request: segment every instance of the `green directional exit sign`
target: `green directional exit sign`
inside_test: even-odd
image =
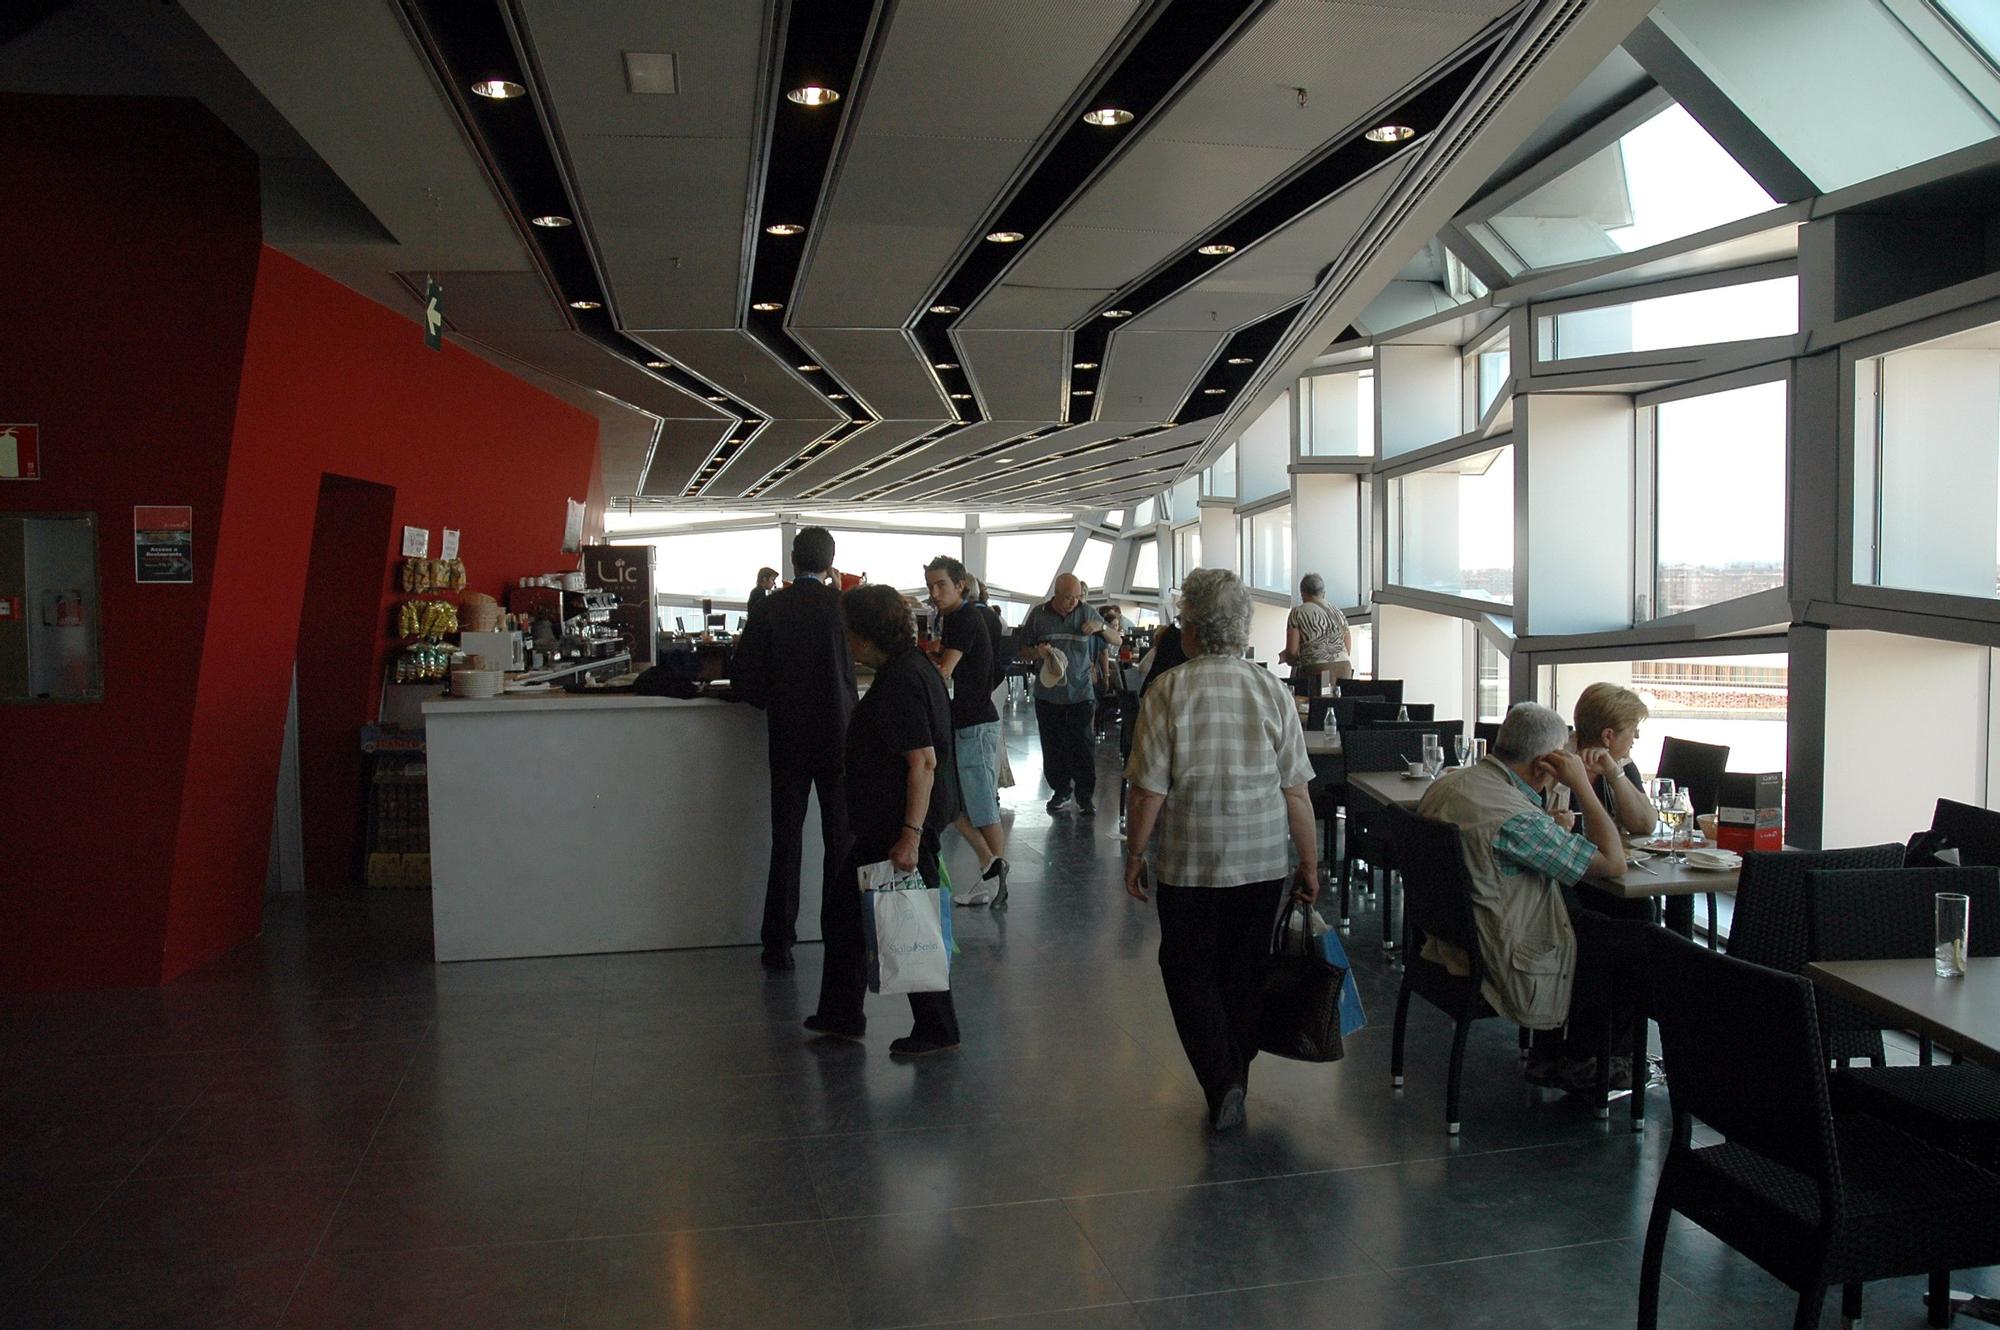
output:
[[[425,343],[431,350],[441,349],[444,318],[442,310],[442,287],[432,278],[427,280],[424,310]]]

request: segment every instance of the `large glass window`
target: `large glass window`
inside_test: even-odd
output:
[[[1477,408],[1475,418],[1471,423],[1474,427],[1483,419],[1504,386],[1511,371],[1511,357],[1510,346],[1506,338],[1476,353],[1475,379]]]
[[[1469,229],[1511,274],[1627,253],[1676,239],[1773,208],[1777,203],[1677,104],[1670,106],[1572,169]]]
[[[1373,642],[1374,630],[1372,621],[1358,621],[1349,619],[1350,652],[1355,678],[1370,679],[1374,677],[1373,667],[1374,657]]]
[[[1071,532],[1064,530],[993,535],[987,538],[985,580],[993,585],[1036,596],[1045,593],[1061,569],[1061,564],[1071,542]],[[1091,585],[1100,585],[1102,573],[1094,580],[1080,569],[1078,575]]]
[[[1178,529],[1175,533],[1176,548],[1174,581],[1176,585],[1183,583],[1190,572],[1201,566],[1202,552],[1201,530],[1197,523]]]
[[[1155,520],[1157,502],[1153,499],[1148,499],[1142,503],[1134,510],[1133,523],[1135,527],[1151,526]]]
[[[1670,615],[1784,585],[1787,389],[1780,381],[1663,403],[1654,408],[1656,615]]]
[[[760,520],[775,523],[777,515],[769,513],[751,513],[721,509],[699,510],[644,508],[630,512],[612,510],[605,513],[606,531],[612,534],[634,531],[665,530],[727,522],[752,523]]]
[[[1251,585],[1258,589],[1281,593],[1289,593],[1292,577],[1293,553],[1293,516],[1291,506],[1287,504],[1252,515],[1247,520],[1251,561]]]
[[[1136,542],[1130,584],[1133,590],[1157,591],[1160,587],[1158,539],[1149,537]]]
[[[1220,454],[1205,473],[1204,494],[1215,497],[1236,498],[1238,490],[1236,445],[1232,444]]]
[[[1389,496],[1389,580],[1401,586],[1511,604],[1513,596],[1514,509],[1513,448],[1508,445],[1390,480]]]
[[[1475,703],[1476,719],[1480,721],[1499,721],[1504,719],[1508,705],[1508,657],[1482,634],[1475,633]]]
[[[1747,772],[1784,771],[1786,763],[1788,656],[1780,654],[1674,656],[1635,661],[1565,664],[1554,667],[1550,704],[1566,717],[1572,716],[1577,696],[1592,682],[1607,681],[1635,690],[1646,700],[1649,711],[1632,759],[1649,776],[1657,770],[1662,741],[1668,736],[1730,746],[1729,770]]]
[[[1798,331],[1798,278],[1789,276],[1540,316],[1537,320],[1538,358],[1548,361],[1670,349],[1794,334]]]
[[[653,545],[657,551],[655,574],[658,592],[720,599],[745,600],[756,583],[757,570],[763,566],[785,569],[779,528],[774,525],[755,529],[688,533],[659,536],[637,542]]]
[[[1070,521],[1072,516],[1068,512],[1045,511],[995,511],[978,513],[981,529],[1001,529]]]
[[[842,573],[866,576],[869,581],[908,589],[924,586],[924,567],[937,555],[963,558],[963,536],[955,533],[922,534],[836,529],[831,531],[836,543],[835,564]]]
[[[2000,66],[2000,7],[1991,0],[1931,0],[1980,51],[1991,65]]]
[[[1305,386],[1307,414],[1302,441],[1302,453],[1311,456],[1372,456],[1375,450],[1374,409],[1374,374],[1371,369],[1313,376],[1301,380]]]
[[[1856,377],[1856,582],[1986,599],[2000,595],[2000,324],[1992,324],[1858,363]]]
[[[1106,585],[1110,557],[1113,550],[1113,541],[1093,536],[1086,541],[1079,555],[1074,572],[1086,585],[1100,588]]]
[[[801,514],[798,520],[801,525],[821,525],[831,528],[847,522],[866,522],[887,525],[961,531],[965,528],[965,513],[894,508],[826,510]],[[1056,514],[1059,520],[1067,514]]]

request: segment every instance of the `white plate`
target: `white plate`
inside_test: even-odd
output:
[[[1651,860],[1654,856],[1650,853],[1636,849],[1628,848],[1625,855],[1626,861],[1632,864],[1642,864]]]
[[[1426,774],[1415,774],[1405,771],[1400,773],[1405,780],[1427,780],[1431,778]]]
[[[1688,857],[1687,866],[1697,871],[1714,872],[1727,872],[1740,870],[1742,863],[1740,857],[1720,858],[1697,853]]]

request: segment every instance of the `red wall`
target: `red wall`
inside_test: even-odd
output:
[[[256,933],[261,911],[278,756],[322,479],[327,472],[395,489],[391,536],[378,551],[370,674],[389,656],[396,531],[414,525],[460,530],[473,589],[496,594],[517,576],[575,564],[559,554],[565,499],[599,492],[596,421],[457,348],[428,351],[417,324],[258,244],[254,162],[205,114],[180,101],[0,98],[0,179],[10,180],[11,207],[0,210],[0,274],[27,326],[0,318],[0,419],[43,422],[46,481],[28,503],[0,490],[0,506],[100,513],[107,699],[103,705],[0,707],[8,752],[37,754],[0,770],[9,829],[0,836],[0,988],[151,983],[184,972]],[[198,579],[190,589],[131,585],[130,504],[194,503]],[[316,715],[301,747],[351,744],[373,708],[373,683],[362,715]],[[307,817],[323,832],[355,812],[308,789]]]

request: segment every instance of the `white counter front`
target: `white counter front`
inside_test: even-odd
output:
[[[435,949],[439,961],[758,944],[771,842],[766,721],[762,712],[736,703],[645,697],[546,695],[434,700],[423,705],[427,736]],[[798,929],[801,940],[818,938],[822,850],[816,798],[805,822]]]

